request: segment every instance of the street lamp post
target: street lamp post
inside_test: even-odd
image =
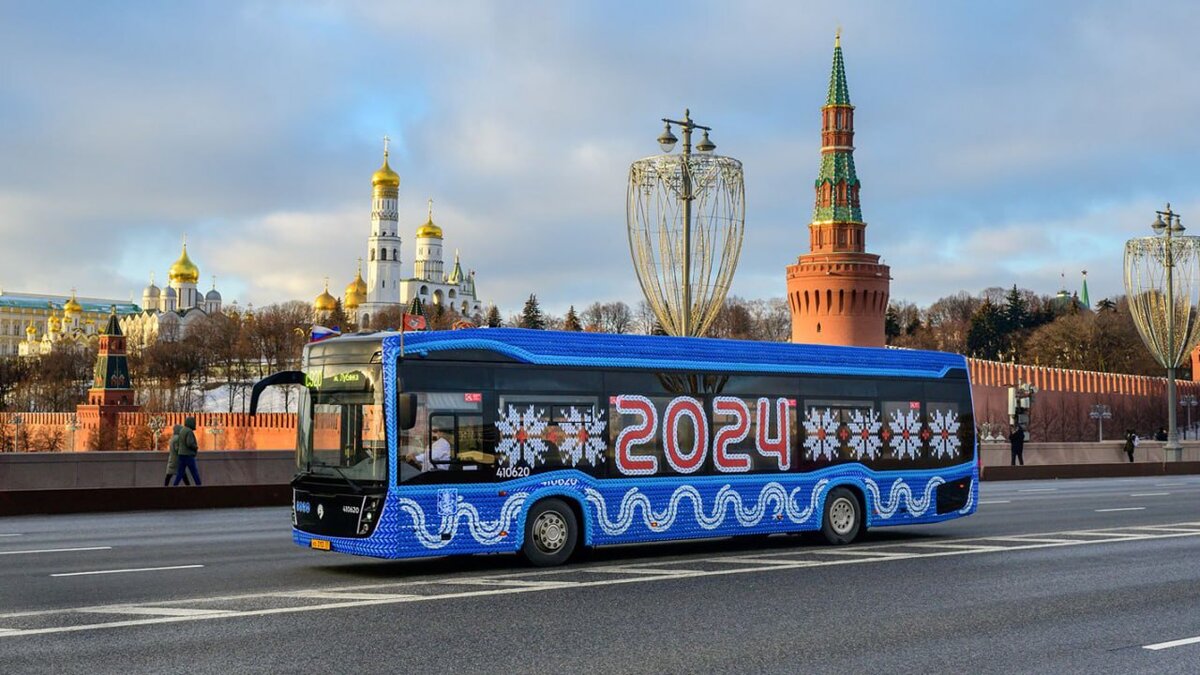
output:
[[[208,432],[213,436],[212,447],[213,450],[219,450],[219,438],[224,432],[221,420],[218,418],[213,420],[211,424],[208,427]]]
[[[20,438],[21,426],[24,420],[20,414],[13,414],[10,419],[14,427],[14,436],[13,440],[14,446],[14,452],[20,452]]]
[[[1111,411],[1109,406],[1104,404],[1097,404],[1092,406],[1089,417],[1097,420],[1099,429],[1098,436],[1098,441],[1103,443],[1103,421],[1112,417]]]
[[[686,109],[682,120],[662,118],[665,128],[657,140],[664,154],[641,159],[631,164],[627,196],[627,225],[635,271],[651,309],[667,334],[680,336],[702,336],[721,307],[727,293],[740,255],[744,222],[744,183],[741,163],[735,159],[712,154],[716,147],[709,137],[711,128],[694,122]],[[670,155],[678,140],[672,131],[672,124],[681,128],[683,139],[682,153]],[[693,148],[692,135],[695,130],[703,131],[702,139]]]
[[[69,434],[69,451],[73,452],[76,450],[75,443],[75,434],[79,427],[77,415],[76,413],[71,413],[65,426],[65,428]]]
[[[1168,203],[1164,211],[1156,211],[1156,220],[1151,224],[1155,236],[1134,238],[1126,242],[1124,259],[1126,292],[1129,299],[1131,314],[1143,340],[1156,359],[1167,371],[1168,438],[1164,446],[1164,458],[1181,459],[1182,450],[1178,436],[1176,411],[1177,401],[1176,370],[1200,339],[1200,315],[1197,311],[1197,292],[1200,286],[1200,237],[1181,235],[1185,228]]]
[[[1188,429],[1190,429],[1192,425],[1192,409],[1200,403],[1200,401],[1195,394],[1186,394],[1180,397],[1179,402],[1182,406],[1184,406],[1187,413],[1187,426],[1184,431],[1184,438],[1186,441]]]
[[[158,452],[159,435],[165,426],[165,419],[160,415],[154,415],[149,418],[147,425],[152,434],[153,451]]]

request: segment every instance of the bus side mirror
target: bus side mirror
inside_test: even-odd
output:
[[[257,382],[252,389],[249,410],[249,415],[256,416],[260,397],[264,390],[270,386],[283,385],[301,385],[305,383],[305,374],[301,371],[282,371],[273,374]]]
[[[416,395],[411,393],[403,393],[398,396],[397,416],[400,430],[410,430],[415,426],[416,420],[416,410],[417,406]]]

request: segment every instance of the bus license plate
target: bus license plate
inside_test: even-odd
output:
[[[330,541],[317,539],[311,539],[310,544],[311,548],[321,550],[329,551],[331,548]]]

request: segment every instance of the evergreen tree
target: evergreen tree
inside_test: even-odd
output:
[[[494,328],[501,327],[503,324],[503,320],[497,306],[491,304],[483,321],[487,327]]]
[[[572,304],[569,309],[564,319],[563,326],[563,330],[568,331],[578,332],[582,331],[582,326]]]
[[[531,294],[525,304],[520,318],[519,327],[533,329],[541,330],[545,329],[546,322],[535,294]]]
[[[890,343],[895,338],[900,336],[901,332],[901,328],[898,314],[894,306],[889,304],[885,314],[885,334],[887,342]]]
[[[1003,314],[1003,332],[1008,333],[1024,330],[1030,326],[1030,316],[1028,303],[1014,283],[1011,290],[1006,293],[1005,299],[1006,303]]]
[[[985,299],[971,319],[967,339],[967,354],[972,357],[986,359],[999,359],[1006,345],[1005,335],[1002,330],[1006,321],[1004,315],[997,306],[990,301]]]

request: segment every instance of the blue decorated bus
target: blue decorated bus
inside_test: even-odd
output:
[[[975,512],[978,488],[977,452],[968,371],[963,356],[937,352],[753,342],[715,339],[579,333],[498,328],[401,334],[359,333],[308,344],[301,370],[274,374],[255,385],[251,411],[266,386],[302,383],[293,499],[293,540],[305,548],[387,558],[518,551],[536,566],[559,565],[586,546],[755,534],[817,532],[831,544],[848,544],[872,527],[940,522]]]

